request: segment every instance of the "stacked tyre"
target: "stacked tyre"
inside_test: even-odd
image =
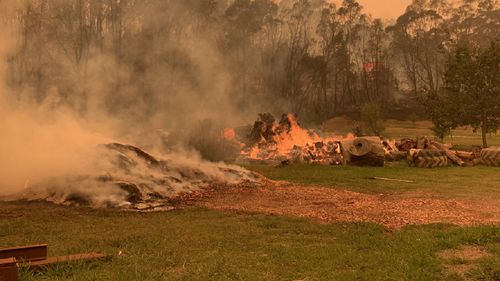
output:
[[[432,168],[443,167],[448,166],[448,158],[445,151],[441,150],[421,149],[413,149],[408,152],[407,158],[409,165],[421,168]]]
[[[492,148],[483,149],[481,152],[481,160],[484,165],[494,167],[500,167],[500,147],[490,147]]]

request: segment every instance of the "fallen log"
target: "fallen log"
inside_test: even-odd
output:
[[[462,167],[466,165],[465,161],[464,161],[451,151],[449,150],[445,150],[447,156],[451,161],[459,166],[463,166]]]
[[[385,160],[388,161],[399,161],[405,159],[407,156],[407,152],[401,151],[393,151],[395,152],[391,152],[385,155]]]
[[[390,153],[399,151],[399,150],[396,145],[396,141],[394,140],[390,140],[386,139],[382,141],[382,145],[383,145],[386,152],[386,153]]]
[[[460,151],[455,150],[454,153],[460,158],[468,161],[472,161],[475,157],[473,153],[472,152]]]
[[[433,144],[431,143],[430,142],[427,146],[427,149],[436,150],[441,150]]]
[[[416,148],[416,143],[413,139],[405,138],[404,138],[396,144],[397,147],[399,151],[404,151],[406,152],[412,149]]]
[[[464,161],[460,158],[446,146],[443,144],[433,141],[430,143],[441,150],[445,151],[447,157],[454,163],[462,167],[463,167],[466,165],[465,161]]]

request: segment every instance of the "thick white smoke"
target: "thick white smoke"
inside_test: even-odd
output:
[[[69,109],[62,107],[58,107],[58,95],[48,96],[42,103],[37,104],[29,99],[23,99],[24,92],[14,92],[8,87],[7,80],[9,70],[8,59],[16,53],[19,41],[13,31],[6,28],[3,23],[0,27],[0,159],[0,195],[11,195],[17,193],[21,190],[53,176],[73,174],[83,171],[94,172],[93,148],[100,143],[104,143],[111,140],[94,131],[90,127],[83,119],[79,118]],[[17,9],[22,7],[22,1],[0,1],[0,8],[2,19],[11,16],[7,13],[14,13]]]
[[[150,68],[140,82],[124,83],[135,79],[133,71],[117,61],[113,56],[91,50],[84,70],[60,54],[53,54],[52,62],[61,68],[49,78],[53,80],[62,79],[64,83],[50,82],[55,85],[45,89],[42,97],[32,88],[11,85],[11,58],[20,52],[20,33],[11,24],[0,24],[0,198],[33,198],[47,199],[60,203],[79,197],[96,206],[119,206],[130,202],[130,187],[123,187],[123,181],[134,186],[133,191],[146,199],[155,194],[167,197],[178,193],[203,187],[209,181],[232,183],[252,179],[252,175],[240,168],[203,161],[195,154],[180,152],[158,155],[159,167],[146,166],[129,151],[104,150],[102,144],[114,142],[140,144],[147,144],[149,149],[158,152],[153,145],[160,142],[156,129],[179,129],[178,124],[189,127],[190,121],[212,116],[224,119],[237,112],[229,104],[228,90],[231,86],[231,76],[221,66],[218,54],[202,39],[185,38],[175,43],[181,45],[185,55],[195,67],[196,87],[181,79],[176,80],[172,69]],[[15,0],[0,0],[0,20],[5,23],[16,17],[16,13],[29,1]],[[62,90],[68,83],[73,88],[81,89],[82,94],[68,97]],[[144,103],[143,91],[149,91],[152,101]],[[166,105],[169,109],[153,108],[150,104]],[[162,42],[156,40],[153,52],[158,51]],[[121,161],[128,163],[124,170]],[[48,42],[45,48],[54,48]],[[148,89],[143,89],[140,85],[147,85]]]

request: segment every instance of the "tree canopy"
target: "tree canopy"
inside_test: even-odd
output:
[[[483,146],[487,147],[486,134],[490,132],[496,132],[500,124],[500,46],[498,41],[493,41],[489,47],[481,48],[463,44],[459,45],[454,52],[448,59],[446,65],[446,71],[444,77],[444,86],[438,98],[433,101],[434,120],[437,125],[449,130],[458,126],[471,126],[477,130],[480,129],[483,137]]]
[[[494,59],[498,43],[489,46],[491,40],[499,39],[500,17],[499,3],[495,0],[415,0],[396,21],[377,19],[368,14],[356,0],[345,0],[338,5],[322,0],[205,0],[201,1],[161,0],[140,1],[136,0],[25,0],[15,13],[0,14],[3,27],[17,35],[18,51],[9,57],[9,86],[20,91],[29,88],[34,100],[42,102],[55,93],[59,93],[59,103],[76,108],[84,114],[97,104],[119,117],[124,107],[134,109],[133,116],[140,122],[148,118],[143,112],[165,112],[197,119],[206,117],[214,112],[199,109],[217,108],[223,103],[229,114],[253,114],[257,111],[294,112],[309,121],[320,122],[337,115],[359,115],[361,106],[367,104],[378,106],[382,116],[406,117],[412,111],[422,115],[426,100],[437,101],[455,93],[455,99],[468,104],[467,118],[474,127],[480,127],[483,122],[471,112],[483,111],[497,96],[494,73],[498,73],[497,66],[488,63]],[[468,72],[467,89],[457,88],[455,84]],[[80,103],[98,92],[103,102]],[[487,117],[487,131],[496,128],[494,117]],[[457,126],[458,122],[449,117],[445,127]],[[429,112],[435,120],[445,118],[435,112]],[[466,112],[454,105],[461,114]],[[464,50],[464,43],[471,45]],[[472,69],[460,69],[465,65]]]

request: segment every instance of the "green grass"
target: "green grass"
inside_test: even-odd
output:
[[[0,247],[45,243],[50,243],[49,252],[51,256],[96,251],[112,254],[123,253],[109,262],[77,263],[61,266],[36,274],[23,270],[20,281],[47,280],[70,281],[145,280],[328,280],[462,280],[461,276],[447,271],[445,263],[436,256],[439,251],[467,245],[477,245],[485,248],[491,255],[479,260],[466,276],[467,280],[500,280],[500,226],[459,227],[448,225],[409,226],[397,231],[391,231],[375,224],[352,223],[320,224],[304,219],[260,215],[227,213],[195,208],[159,213],[136,213],[64,207],[41,203],[0,203]],[[467,168],[452,167],[437,169],[423,169],[411,168],[402,163],[389,163],[386,168],[313,166],[289,166],[281,168],[257,165],[247,167],[272,179],[337,188],[369,193],[382,193],[416,191],[432,192],[448,197],[481,198],[498,198],[500,194],[500,174],[498,168],[479,167]],[[403,124],[394,124],[387,130],[394,136],[400,133],[430,135],[404,128]],[[405,183],[371,180],[370,177],[384,177],[411,180],[415,183]],[[467,131],[467,140],[461,144],[480,144],[476,136]],[[500,143],[495,136],[492,141]]]
[[[145,214],[70,208],[39,203],[0,203],[0,247],[48,242],[50,255],[95,251],[102,251],[113,255],[122,250],[123,255],[108,262],[63,266],[35,276],[27,272],[22,273],[21,280],[72,280],[76,281],[105,280],[438,280],[459,280],[444,270],[444,266],[436,256],[437,251],[468,245],[482,245],[493,255],[481,260],[468,277],[472,280],[498,280],[500,273],[500,228],[484,226],[461,228],[445,225],[434,225],[408,227],[396,232],[390,232],[380,226],[372,224],[319,224],[302,219],[256,215],[239,215],[194,208],[163,213],[151,213]]]
[[[256,171],[273,180],[284,180],[298,183],[311,184],[366,193],[383,193],[417,191],[432,192],[447,197],[487,198],[500,197],[500,168],[480,166],[466,168],[458,167],[450,167],[434,169],[422,169],[408,166],[405,162],[396,162],[394,163],[387,163],[385,167],[376,168],[372,167],[332,166],[300,165],[293,165],[278,168],[266,165],[258,165],[246,166],[250,169]],[[408,183],[374,180],[370,177],[381,177],[414,181],[414,183]]]

